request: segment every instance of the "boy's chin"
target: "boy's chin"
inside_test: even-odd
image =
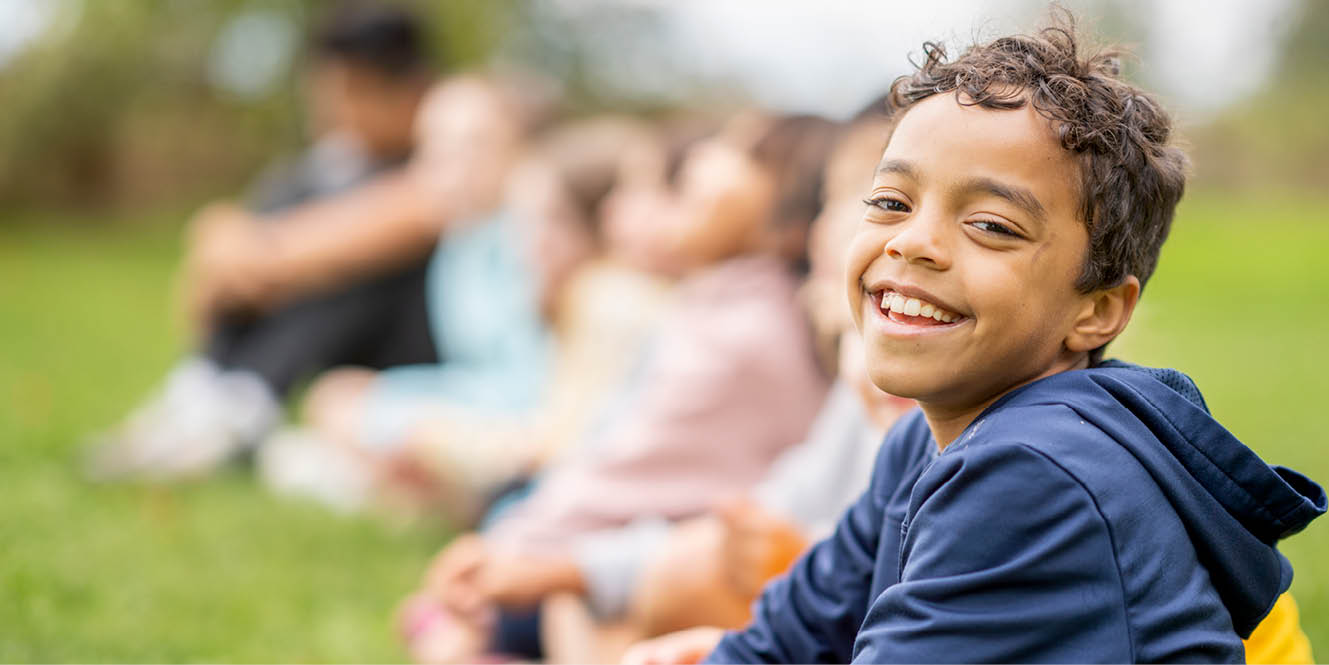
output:
[[[901,371],[897,363],[894,368],[875,371],[869,369],[868,374],[873,384],[886,393],[899,397],[910,399],[924,399],[935,394],[938,387],[937,378],[921,370],[914,371],[908,370]],[[869,365],[890,365],[891,363],[874,362],[874,358],[868,357]]]
[[[866,357],[868,365],[868,375],[873,384],[885,392],[898,397],[915,400],[921,403],[956,404],[974,398],[973,389],[979,378],[955,371],[954,363],[942,363],[938,365],[920,362],[919,356],[914,354],[900,355],[869,352]]]

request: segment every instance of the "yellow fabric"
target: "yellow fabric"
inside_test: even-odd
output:
[[[1301,627],[1297,605],[1290,593],[1283,593],[1270,612],[1256,628],[1249,639],[1245,641],[1247,663],[1265,665],[1278,663],[1291,664],[1309,664],[1314,662],[1309,640]]]

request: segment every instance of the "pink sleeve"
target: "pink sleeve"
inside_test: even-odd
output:
[[[826,384],[813,359],[806,325],[791,301],[778,292],[765,297],[752,297],[720,307],[700,308],[674,322],[645,371],[643,393],[630,414],[617,418],[596,453],[547,475],[538,490],[506,526],[509,533],[525,531],[524,539],[561,540],[577,532],[621,525],[641,517],[679,518],[704,512],[718,500],[752,487],[781,450],[801,440],[824,397]]]

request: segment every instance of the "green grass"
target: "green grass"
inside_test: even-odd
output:
[[[394,530],[369,520],[338,517],[317,507],[274,497],[236,470],[205,482],[173,487],[89,485],[76,474],[81,437],[112,422],[153,386],[182,346],[169,325],[170,279],[177,251],[176,234],[158,223],[93,229],[46,223],[0,230],[0,661],[149,662],[167,661],[328,662],[402,661],[390,624],[393,605],[409,589],[444,536],[441,529]]]
[[[178,250],[174,231],[160,223],[102,225],[94,228],[29,219],[0,229],[0,661],[388,661],[404,659],[391,634],[390,612],[444,537],[442,529],[398,530],[367,520],[336,517],[316,507],[273,497],[238,470],[211,480],[178,487],[88,485],[75,473],[79,438],[113,421],[151,388],[183,346],[170,321],[171,273]],[[1323,482],[1329,480],[1321,411],[1329,402],[1329,358],[1322,349],[1329,321],[1329,262],[1319,256],[1329,244],[1329,200],[1288,195],[1260,199],[1203,194],[1190,196],[1132,328],[1113,353],[1138,362],[1180,367],[1196,378],[1218,418],[1270,461],[1292,466]],[[1329,520],[1287,541],[1283,547],[1298,571],[1293,588],[1314,644],[1329,648]]]

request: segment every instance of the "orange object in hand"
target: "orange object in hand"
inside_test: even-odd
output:
[[[722,553],[724,571],[736,590],[748,597],[755,597],[769,580],[785,572],[809,544],[796,525],[746,499],[723,504],[717,511],[725,528]]]

